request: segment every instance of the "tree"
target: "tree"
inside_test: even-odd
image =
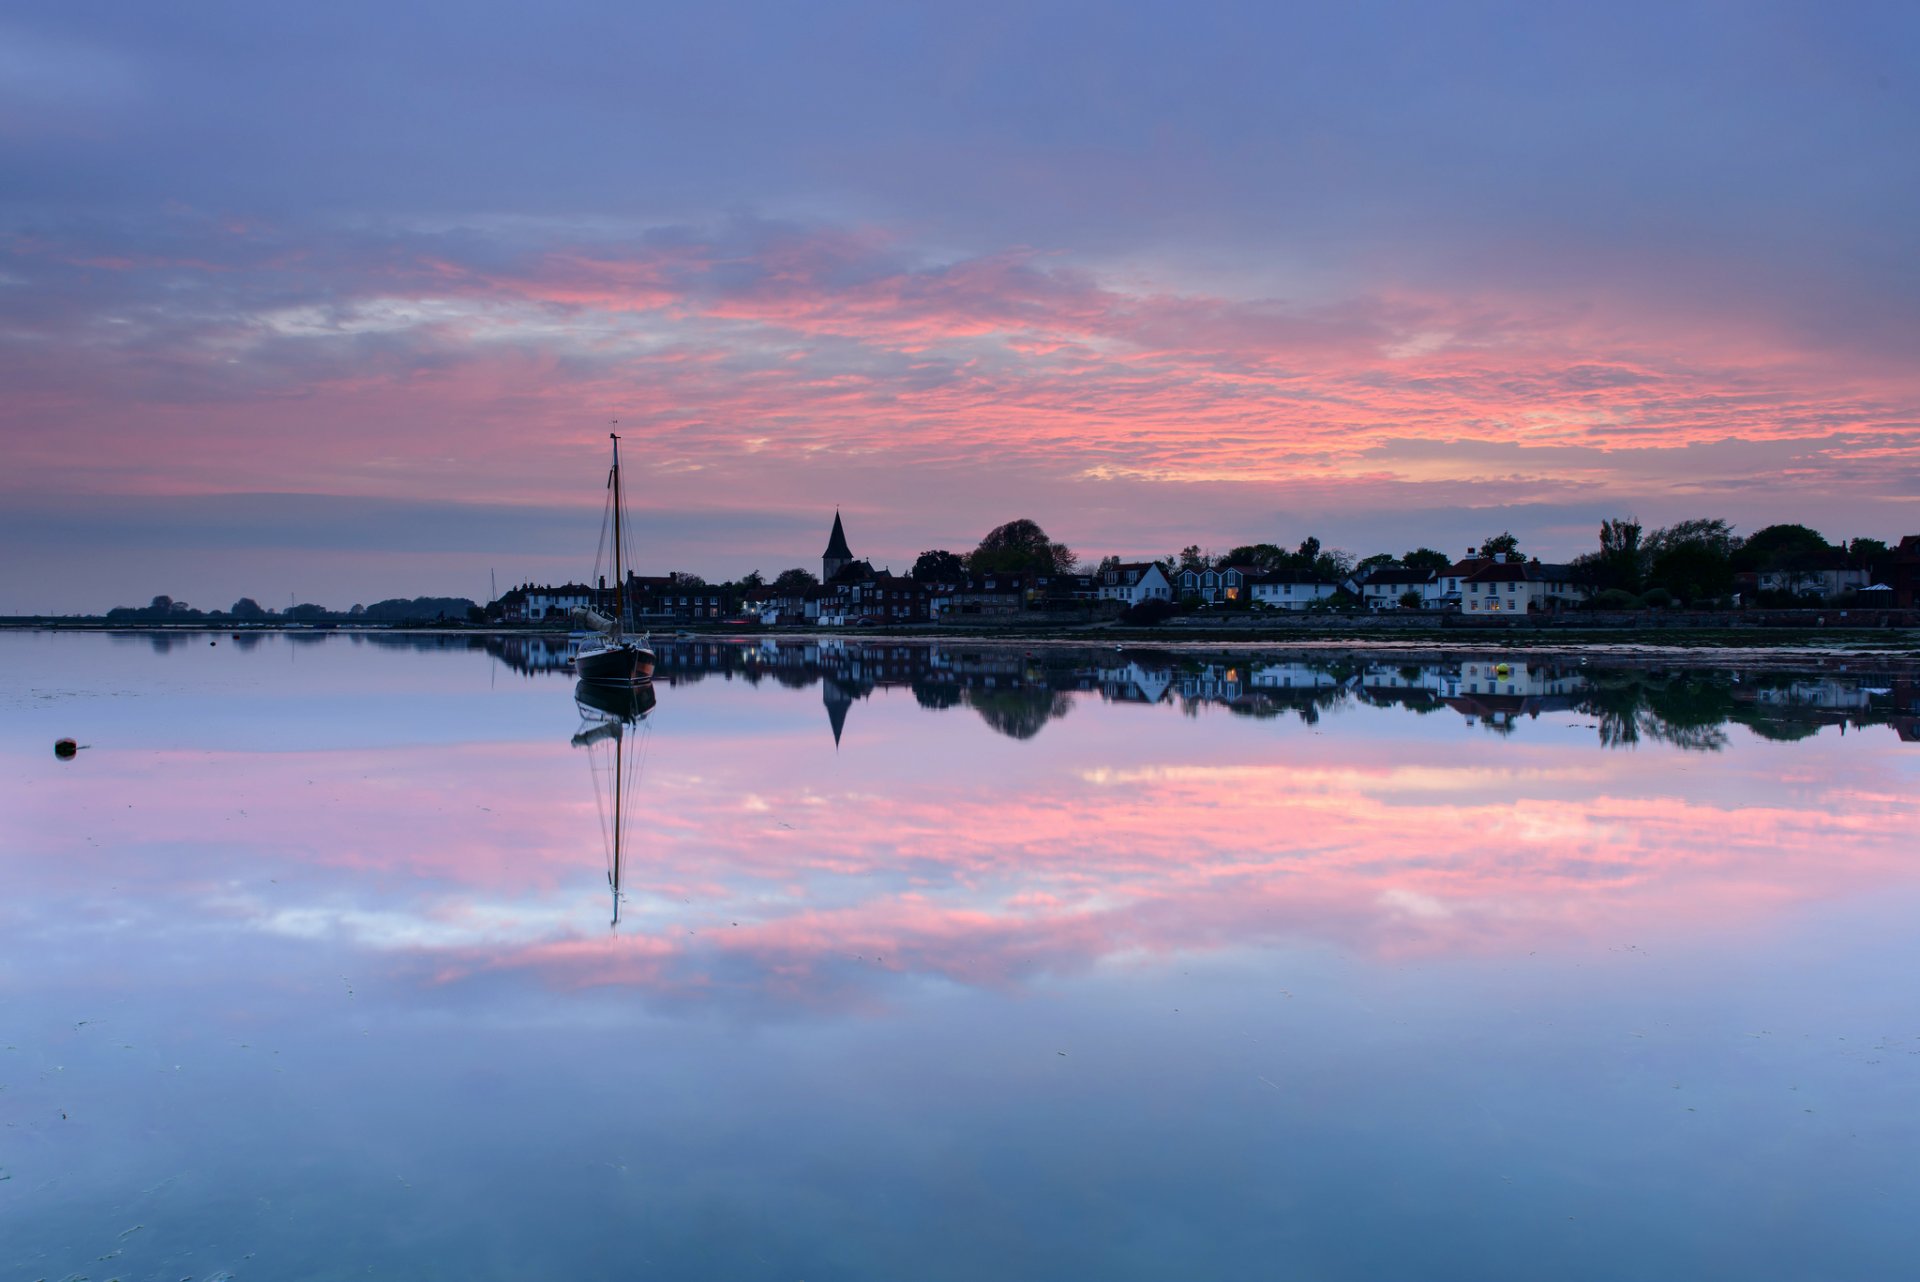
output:
[[[1409,569],[1443,571],[1452,565],[1451,558],[1446,554],[1430,548],[1422,547],[1408,552],[1400,558],[1402,565]]]
[[[1722,557],[1729,557],[1741,544],[1726,520],[1717,518],[1698,518],[1681,521],[1656,531],[1646,539],[1647,550],[1655,556],[1667,551],[1684,546],[1697,545],[1706,548]]]
[[[668,577],[676,582],[680,587],[695,588],[701,588],[706,586],[706,580],[701,576],[695,573],[674,571],[669,573]]]
[[[1351,555],[1343,550],[1335,549],[1329,551],[1321,552],[1314,558],[1310,568],[1324,579],[1335,582],[1343,580],[1353,573],[1354,565]],[[1310,541],[1318,548],[1318,539]]]
[[[782,592],[795,592],[818,586],[818,579],[804,568],[795,567],[781,572],[773,581],[773,587]]]
[[[976,573],[1005,572],[1067,573],[1073,569],[1077,559],[1065,544],[1053,542],[1036,522],[1023,518],[1000,525],[988,533],[967,559],[968,568]]]
[[[1642,527],[1638,521],[1627,517],[1602,520],[1599,532],[1599,552],[1593,563],[1596,586],[1634,592],[1639,590],[1645,574],[1646,556],[1642,546]]]
[[[1204,570],[1210,568],[1210,557],[1197,545],[1188,545],[1180,550],[1175,559],[1176,568],[1180,570]]]
[[[151,612],[157,615],[166,615],[173,611],[175,603],[171,597],[163,594],[153,597],[148,608]]]
[[[764,578],[756,568],[740,578],[737,585],[743,591],[755,589],[764,586]]]
[[[1402,593],[1398,600],[1400,607],[1406,609],[1420,609],[1424,603],[1423,596],[1417,591],[1411,589]]]
[[[1731,559],[1707,542],[1688,542],[1666,548],[1654,557],[1649,580],[1654,590],[1663,590],[1688,603],[1727,595],[1732,591],[1734,579]]]
[[[947,550],[934,549],[923,552],[917,557],[909,575],[914,581],[924,583],[953,583],[964,579],[966,571],[965,563],[960,555]]]
[[[1762,528],[1749,537],[1732,557],[1735,570],[1796,569],[1831,549],[1824,537],[1808,527],[1795,524],[1779,524]]]
[[[313,603],[302,603],[289,607],[285,612],[285,617],[298,621],[313,621],[322,619],[329,613],[324,606]]]
[[[1855,538],[1845,545],[1850,564],[1857,568],[1871,568],[1874,563],[1888,556],[1891,550],[1888,544],[1881,540],[1870,538]]]
[[[1511,560],[1518,555],[1518,538],[1510,532],[1503,532],[1484,541],[1480,547],[1480,555],[1488,557],[1504,554]]]
[[[1227,553],[1224,559],[1228,565],[1248,566],[1262,573],[1286,567],[1291,555],[1271,542],[1237,546]]]
[[[1369,556],[1359,561],[1354,568],[1358,571],[1367,571],[1372,569],[1391,566],[1395,563],[1392,554],[1378,553]]]
[[[1122,564],[1121,557],[1111,554],[1101,559],[1098,566],[1098,572],[1104,573],[1110,570],[1117,570]]]
[[[259,619],[265,617],[267,613],[255,600],[249,597],[243,597],[236,601],[227,612],[236,619]]]
[[[1321,550],[1321,541],[1316,537],[1309,536],[1301,542],[1295,555],[1304,566],[1310,566],[1317,561]]]

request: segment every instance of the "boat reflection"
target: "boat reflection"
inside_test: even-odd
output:
[[[583,680],[575,685],[575,699],[584,724],[571,738],[572,747],[587,749],[607,855],[607,875],[612,898],[611,927],[618,927],[622,892],[624,830],[632,810],[633,793],[642,769],[649,730],[646,719],[657,703],[652,683],[622,684],[602,683]]]

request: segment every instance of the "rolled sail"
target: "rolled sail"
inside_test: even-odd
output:
[[[570,617],[575,621],[603,633],[611,633],[615,627],[615,620],[586,607],[573,607],[570,611]]]

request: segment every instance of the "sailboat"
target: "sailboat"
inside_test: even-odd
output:
[[[620,911],[624,831],[632,810],[632,793],[639,774],[646,742],[645,726],[637,744],[628,745],[627,729],[643,722],[655,704],[655,692],[651,682],[625,686],[581,680],[574,693],[584,727],[571,738],[572,746],[588,750],[604,832],[608,840],[608,879],[612,897],[612,926],[618,928]]]
[[[628,684],[651,680],[656,660],[645,633],[636,641],[624,636],[627,607],[627,590],[624,554],[624,505],[617,434],[609,433],[613,444],[613,460],[608,482],[613,527],[613,555],[616,589],[613,618],[609,618],[588,607],[575,607],[571,612],[572,617],[600,634],[599,640],[585,643],[574,658],[575,671],[583,681]]]

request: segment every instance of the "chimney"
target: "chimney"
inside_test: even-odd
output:
[[[604,575],[600,575],[599,578],[599,589],[603,592],[606,588],[606,579]]]

